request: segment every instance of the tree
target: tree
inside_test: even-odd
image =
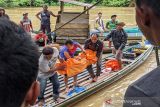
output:
[[[34,6],[34,4],[35,0],[30,0],[30,5],[33,6]]]

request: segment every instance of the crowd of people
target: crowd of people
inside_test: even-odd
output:
[[[0,58],[0,64],[1,62],[0,71],[0,106],[5,107],[27,107],[31,105],[35,104],[38,96],[38,101],[40,105],[44,105],[44,94],[48,79],[50,80],[53,86],[53,95],[55,102],[59,102],[61,100],[59,95],[59,91],[60,85],[58,78],[57,70],[63,70],[67,67],[64,65],[57,67],[55,65],[58,59],[61,62],[74,57],[76,51],[79,47],[83,53],[87,49],[89,49],[96,52],[97,59],[97,70],[96,74],[93,72],[92,65],[88,66],[87,69],[92,79],[91,82],[97,82],[99,76],[101,71],[101,64],[103,48],[103,42],[104,41],[99,40],[99,35],[96,33],[91,34],[89,39],[85,41],[84,48],[78,43],[72,40],[66,40],[65,44],[59,51],[55,46],[54,48],[47,46],[42,50],[42,53],[39,57],[38,47],[29,36],[29,32],[33,30],[32,23],[28,18],[28,13],[24,13],[23,16],[24,16],[20,23],[20,26],[9,20],[8,16],[3,8],[0,8]],[[140,99],[143,105],[142,107],[148,107],[148,105],[155,107],[159,107],[159,86],[158,88],[159,80],[159,68],[150,73],[140,80],[130,86],[125,96],[125,99],[132,100]],[[148,0],[143,0],[144,2],[139,1],[141,0],[136,0],[137,7],[136,8],[136,16],[137,22],[142,31],[152,44],[159,46],[159,27],[160,23],[159,19],[160,13],[156,10],[160,8],[158,4],[154,7],[150,4],[160,3],[158,0],[155,2]],[[116,22],[116,14],[111,17],[112,21],[108,21],[105,28],[102,18],[101,20],[102,13],[98,13],[99,17],[96,21],[96,24],[98,24],[97,29],[103,33],[106,29],[113,29],[106,37],[104,40],[109,40],[111,37],[114,47],[113,52],[115,55],[115,57],[121,65],[122,52],[125,47],[127,40],[127,35],[123,29],[125,22]],[[50,33],[50,15],[56,17],[59,15],[55,15],[50,11],[48,11],[48,7],[44,4],[43,10],[36,15],[41,22],[42,33],[36,37],[36,42],[40,42],[39,39],[41,35],[45,41],[45,45],[51,38],[50,35],[43,35],[47,32]],[[66,87],[66,93],[69,89],[68,85],[68,79],[67,75],[64,75],[64,79]],[[73,86],[77,86],[77,76],[74,76]],[[125,103],[123,107],[132,107],[131,103]],[[146,100],[141,99],[142,97],[146,97]],[[144,102],[149,101],[146,103]]]

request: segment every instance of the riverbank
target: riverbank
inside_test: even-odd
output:
[[[98,11],[103,13],[103,18],[106,23],[110,18],[111,15],[116,14],[118,15],[117,19],[120,21],[121,21],[125,22],[127,26],[134,26],[136,25],[135,18],[135,9],[131,7],[123,8],[125,7],[108,7],[98,6],[92,9],[91,8],[90,15],[90,27],[91,29],[94,28],[94,20],[96,19]],[[33,7],[35,8],[29,7],[30,8],[26,7],[28,8],[10,8],[6,9],[6,13],[10,16],[11,20],[19,24],[19,23],[22,18],[22,14],[25,12],[29,13],[29,17],[32,21],[34,29],[35,30],[39,30],[40,26],[40,21],[36,18],[35,14],[43,9],[40,7]],[[68,12],[81,12],[83,11],[83,7],[74,6],[72,7],[65,7],[65,11]],[[57,14],[59,10],[59,6],[52,6],[48,8],[55,14]],[[56,18],[52,17],[51,18],[51,28],[54,29],[55,27]]]

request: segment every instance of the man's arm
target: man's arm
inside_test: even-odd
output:
[[[64,70],[66,67],[66,65],[62,65],[60,66],[51,68],[48,72],[51,73],[53,73],[59,70]]]
[[[84,50],[82,46],[78,43],[77,44],[78,48],[82,49],[80,50],[84,52]]]
[[[86,49],[84,50],[89,49],[89,40],[86,40],[84,44],[84,49]]]
[[[39,11],[36,15],[36,16],[40,21],[41,19],[39,15],[42,13],[40,12]]]
[[[54,17],[58,17],[59,15],[52,14],[54,13],[50,11],[50,14]]]
[[[105,41],[109,40],[112,36],[114,31],[111,31],[111,33],[107,35],[105,39],[103,40]]]
[[[20,21],[20,26],[23,27],[23,23],[24,22]]]
[[[33,28],[31,20],[30,21],[30,26],[33,32]]]
[[[106,28],[109,29],[108,24],[109,26],[109,22],[106,23]]]
[[[68,59],[71,58],[71,57],[68,52],[64,52],[64,56]]]

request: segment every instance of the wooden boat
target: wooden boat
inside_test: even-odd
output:
[[[71,96],[67,96],[67,95],[63,93],[65,88],[65,85],[63,80],[63,76],[59,76],[60,86],[60,92],[61,92],[60,96],[62,96],[66,99],[63,99],[63,101],[57,104],[55,104],[53,99],[52,92],[52,85],[48,80],[47,85],[47,87],[45,93],[45,101],[47,106],[49,105],[52,107],[52,106],[61,107],[73,107],[74,104],[79,102],[80,101],[93,94],[116,81],[120,79],[126,75],[131,72],[143,63],[148,57],[151,53],[153,49],[153,47],[151,46],[146,49],[145,50],[144,52],[140,54],[134,53],[130,53],[133,54],[137,54],[137,55],[134,59],[126,58],[122,59],[124,65],[123,69],[117,72],[105,72],[101,72],[101,75],[96,83],[90,83],[90,77],[88,71],[86,71],[86,70],[78,75],[78,81],[79,85],[85,87],[85,90],[81,92],[77,93],[75,93]],[[113,54],[107,54],[104,58],[103,56],[102,65],[102,71],[104,71],[105,68],[104,65],[107,60],[115,58]],[[137,48],[136,46],[133,46],[129,47],[125,47],[127,48],[123,51],[127,53],[128,53],[132,51],[133,49]],[[71,79],[70,77],[69,80],[68,84],[71,85],[73,81],[72,77]],[[96,68],[94,64],[93,68],[95,72],[96,70]],[[138,48],[139,50],[141,49],[139,48]],[[143,48],[142,48],[143,50],[145,49]]]

